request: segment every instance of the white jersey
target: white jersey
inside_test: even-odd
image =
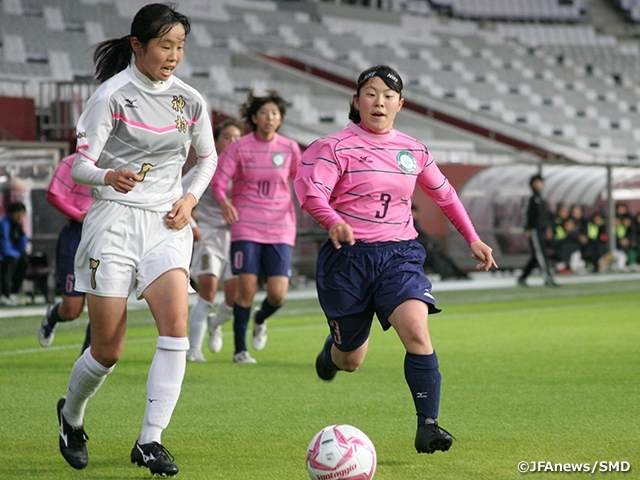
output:
[[[77,152],[72,173],[75,182],[92,186],[92,195],[95,199],[114,201],[134,207],[156,211],[169,211],[177,200],[182,197],[181,170],[192,144],[198,159],[193,180],[187,190],[199,199],[209,183],[217,164],[217,158],[210,119],[206,102],[198,92],[174,76],[163,82],[153,82],[138,71],[134,64],[102,83],[89,100],[77,124]],[[133,190],[125,194],[116,192],[112,187],[104,184],[105,175],[110,170],[130,169],[144,178]]]

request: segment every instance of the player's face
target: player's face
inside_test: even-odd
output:
[[[271,140],[282,122],[282,118],[279,107],[274,102],[268,102],[261,107],[252,117],[253,122],[255,123],[257,127],[256,132],[260,138],[267,140]]]
[[[186,37],[184,28],[182,24],[176,24],[165,34],[161,37],[150,40],[145,48],[134,36],[132,39],[132,45],[135,55],[135,63],[140,72],[153,81],[164,81],[168,80],[183,58],[184,52],[184,45]]]
[[[353,96],[354,105],[359,112],[363,126],[367,129],[376,133],[381,133],[386,132],[392,129],[396,115],[404,103],[404,99],[400,99],[400,94],[390,89],[381,78],[374,76],[361,88],[359,94]]]
[[[236,126],[230,125],[223,130],[219,135],[215,143],[217,153],[220,154],[233,142],[241,137],[241,132]]]

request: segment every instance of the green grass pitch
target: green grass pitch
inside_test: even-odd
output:
[[[583,477],[579,474],[520,474],[518,462],[591,463],[598,461],[628,462],[632,471],[605,476],[640,479],[640,280],[566,286],[555,290],[541,287],[455,292],[435,293],[443,313],[430,318],[430,331],[439,356],[443,380],[440,423],[457,437],[450,452],[419,456],[414,450],[415,418],[411,399],[402,372],[404,352],[396,335],[374,326],[368,356],[360,370],[353,374],[339,373],[335,381],[327,384],[316,378],[313,363],[328,331],[316,300],[290,300],[269,323],[269,343],[264,351],[254,353],[258,365],[239,365],[231,362],[232,340],[230,324],[225,325],[225,346],[220,354],[205,352],[207,364],[188,363],[181,397],[163,442],[176,458],[182,479],[298,480],[307,478],[304,458],[308,442],[319,429],[333,423],[351,423],[369,434],[378,452],[377,480],[470,479],[514,479],[526,477]],[[75,472],[58,453],[58,428],[54,405],[65,391],[72,364],[78,355],[87,317],[59,326],[53,347],[41,349],[35,337],[40,317],[0,319],[0,449],[3,458],[0,479],[148,479],[149,471],[129,464],[129,452],[140,430],[145,402],[146,375],[155,349],[156,333],[147,310],[130,311],[126,346],[122,359],[88,407],[85,422],[90,460],[87,469]]]

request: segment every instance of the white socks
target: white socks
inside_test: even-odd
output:
[[[189,347],[189,341],[185,336],[181,338],[160,336],[157,343],[157,350],[150,368],[147,385],[147,401],[142,430],[139,440],[139,444],[146,444],[155,441],[161,443],[161,433],[167,427],[179,397],[186,366],[186,352]]]
[[[189,317],[189,335],[190,351],[201,351],[202,345],[207,327],[207,317],[212,304],[203,299],[202,297],[198,296],[195,304],[192,308]]]
[[[214,328],[222,325],[233,318],[233,306],[227,305],[224,299],[219,305],[212,323],[212,327]]]
[[[70,425],[75,427],[79,427],[83,425],[84,415],[88,401],[98,390],[106,378],[107,375],[112,372],[115,366],[108,368],[104,367],[93,358],[90,353],[91,348],[87,348],[76,361],[72,369],[66,396],[66,401],[62,411],[63,416]]]

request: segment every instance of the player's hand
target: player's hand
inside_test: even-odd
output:
[[[470,244],[471,249],[473,258],[481,262],[475,268],[479,270],[482,269],[488,271],[491,267],[498,268],[498,266],[494,259],[492,255],[492,248],[487,245],[482,241],[478,240]]]
[[[191,217],[191,212],[197,202],[194,196],[190,192],[173,204],[172,210],[167,215],[165,218],[165,223],[171,228],[178,230],[180,230],[188,225]]]
[[[234,224],[238,219],[238,215],[237,211],[235,207],[228,199],[224,199],[219,203],[221,208],[222,215],[225,222],[230,225]]]
[[[341,244],[346,242],[350,245],[354,245],[355,241],[352,228],[348,223],[344,222],[340,222],[332,226],[329,230],[329,236],[333,244],[336,249],[340,249],[342,245]]]
[[[109,170],[105,177],[105,184],[111,186],[117,192],[125,194],[132,190],[136,184],[136,182],[142,181],[142,177],[131,170]]]

